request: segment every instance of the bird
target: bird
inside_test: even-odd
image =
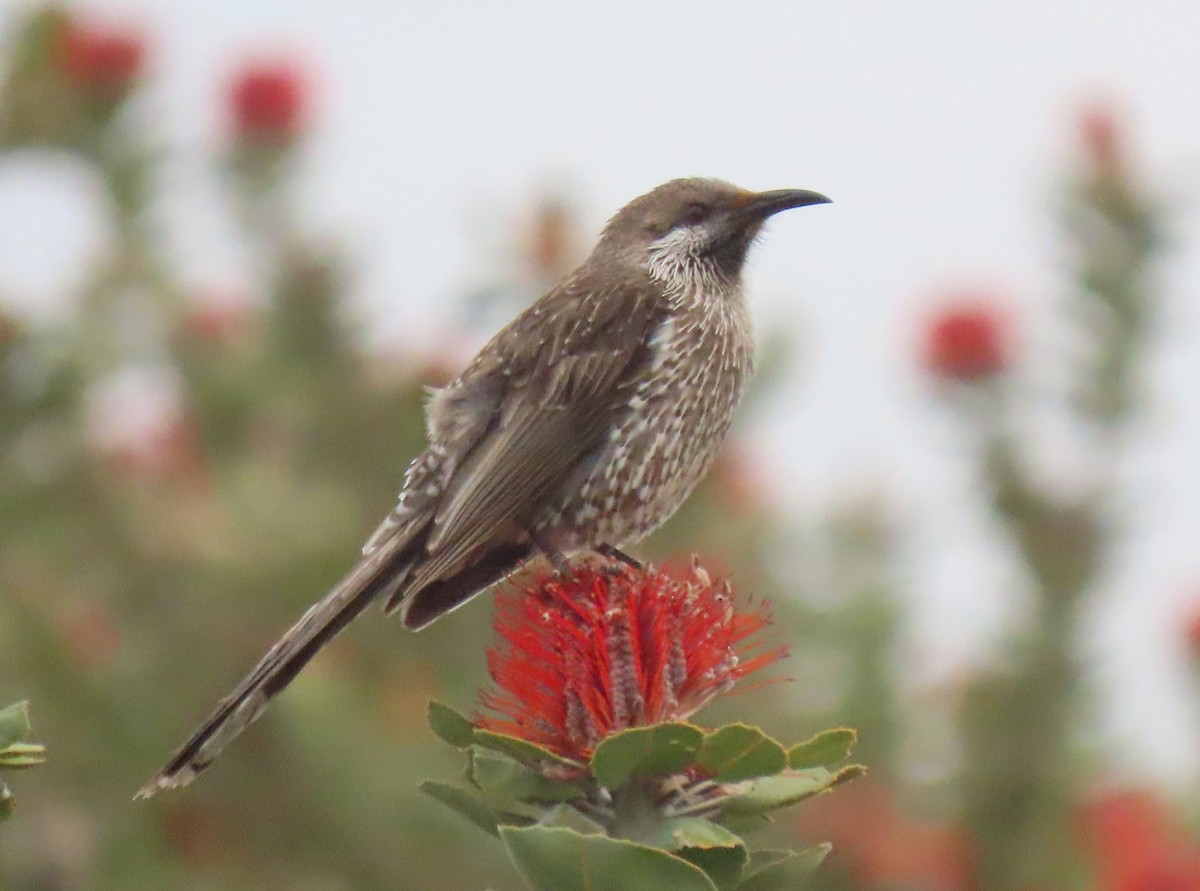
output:
[[[742,274],[748,252],[768,218],[784,210],[830,202],[824,194],[799,188],[752,192],[714,178],[674,179],[629,202],[609,219],[588,259],[496,334],[449,385],[431,391],[425,407],[428,445],[408,466],[396,507],[368,539],[358,560],[341,581],[295,623],[137,794],[139,798],[192,782],[326,644],[375,601],[410,629],[420,629],[516,571],[525,561],[543,555],[562,570],[568,553],[591,551],[630,561],[621,548],[644,538],[677,510],[714,463],[754,368],[754,343]]]

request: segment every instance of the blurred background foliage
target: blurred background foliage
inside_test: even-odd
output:
[[[49,764],[11,779],[22,807],[0,832],[0,887],[19,889],[415,888],[437,890],[520,887],[497,844],[417,793],[422,777],[449,778],[457,765],[424,725],[429,696],[469,709],[484,678],[491,605],[486,597],[416,636],[374,616],[332,645],[242,741],[190,790],[135,804],[130,796],[210,705],[351,562],[364,536],[392,505],[405,463],[423,444],[423,388],[445,382],[483,336],[573,265],[584,250],[569,194],[554,194],[530,210],[530,229],[514,236],[507,270],[462,299],[461,329],[404,357],[369,350],[345,299],[355,271],[346,244],[313,233],[296,208],[296,159],[311,111],[305,71],[289,64],[250,64],[230,76],[227,139],[211,162],[222,171],[229,224],[251,251],[257,276],[252,294],[189,293],[173,268],[154,208],[165,156],[130,105],[143,84],[147,47],[141,34],[75,20],[54,8],[11,13],[0,94],[0,164],[31,155],[73,159],[103,186],[112,239],[58,321],[36,325],[6,310],[0,317],[0,704],[28,697]],[[988,293],[953,295],[931,314],[920,353],[932,399],[954,422],[1015,575],[1023,616],[992,663],[946,689],[913,689],[899,663],[905,622],[897,548],[907,528],[881,494],[853,499],[822,522],[799,523],[773,496],[749,444],[735,434],[710,479],[643,553],[671,562],[698,551],[756,597],[772,598],[793,684],[773,684],[715,706],[706,720],[750,719],[786,740],[835,724],[856,726],[870,775],[774,827],[782,847],[832,837],[836,849],[818,878],[822,889],[1200,890],[1195,779],[1162,789],[1122,786],[1122,766],[1092,740],[1096,702],[1077,638],[1123,531],[1112,462],[1128,441],[1146,383],[1140,372],[1160,302],[1154,264],[1170,246],[1163,204],[1137,178],[1119,122],[1097,108],[1081,122],[1081,150],[1064,171],[1058,234],[1070,277],[1062,283],[1061,314],[1075,330],[1058,407],[1075,436],[1079,472],[1068,485],[1050,484],[1025,449],[1032,431],[1020,338],[1003,300]],[[758,395],[772,386],[790,343],[781,332],[765,343]],[[1182,632],[1200,669],[1200,617]],[[753,398],[740,420],[744,431],[765,401]]]

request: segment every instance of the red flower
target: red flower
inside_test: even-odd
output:
[[[539,577],[521,590],[498,595],[494,626],[504,643],[488,651],[489,670],[498,689],[481,696],[483,706],[496,714],[478,719],[482,728],[524,738],[574,760],[587,761],[599,741],[621,729],[685,718],[711,700],[729,690],[737,680],[778,660],[787,650],[783,647],[766,650],[747,640],[770,623],[763,608],[740,612],[735,608],[728,584],[713,584],[703,569],[695,566],[691,579],[681,581],[653,568],[636,569],[621,563],[595,560],[577,567],[569,577]]]
[[[61,65],[64,72],[80,86],[92,92],[109,97],[121,95],[128,91],[141,72],[144,63],[145,47],[140,35],[132,31],[100,26],[87,26],[72,24],[67,27],[61,46]]]
[[[1009,363],[1009,350],[1003,317],[995,307],[979,301],[963,301],[945,308],[933,319],[926,332],[924,348],[924,364],[930,372],[940,377],[963,381],[975,381],[993,376],[1004,370]]]
[[[235,132],[239,139],[253,143],[272,143],[286,142],[295,136],[302,127],[308,100],[305,79],[297,67],[285,63],[248,65],[234,77],[230,91],[230,105]]]

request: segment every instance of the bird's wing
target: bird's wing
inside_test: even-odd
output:
[[[550,294],[507,327],[481,355],[497,359],[488,373],[503,375],[507,384],[480,438],[455,469],[439,499],[426,547],[429,555],[414,571],[404,587],[414,589],[453,570],[477,551],[522,533],[536,512],[607,439],[614,415],[629,396],[650,356],[650,340],[664,310],[654,288],[639,281],[602,293],[568,285]],[[473,365],[463,377],[471,381]]]

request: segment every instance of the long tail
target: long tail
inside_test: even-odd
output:
[[[232,692],[219,702],[213,711],[187,742],[176,751],[162,769],[140,789],[135,797],[147,798],[164,789],[187,785],[215,759],[230,742],[258,717],[272,698],[286,687],[317,652],[375,600],[402,585],[413,563],[420,542],[400,549],[384,549],[365,558],[328,594],[311,608],[270,650]]]

